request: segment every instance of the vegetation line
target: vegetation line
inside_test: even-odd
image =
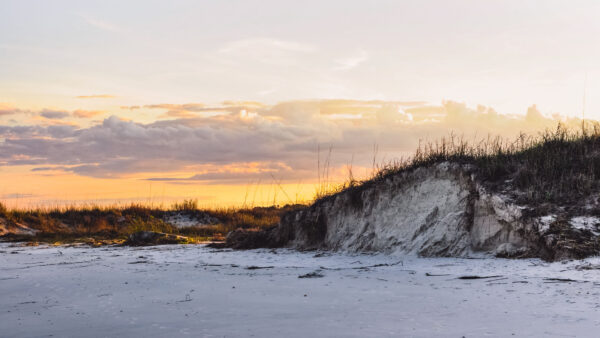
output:
[[[569,129],[559,123],[555,130],[547,130],[536,136],[521,134],[513,141],[498,137],[489,137],[478,142],[470,142],[453,134],[437,141],[424,144],[420,143],[413,157],[388,162],[378,166],[369,178],[359,181],[355,180],[350,171],[348,181],[327,190],[320,189],[315,198],[316,202],[347,189],[361,189],[394,175],[444,162],[472,165],[480,180],[494,188],[502,186],[515,197],[517,203],[534,205],[544,203],[567,203],[589,195],[594,191],[598,191],[600,175],[600,123],[587,121],[580,130]]]
[[[349,180],[337,186],[331,184],[329,175],[332,147],[323,163],[317,158],[317,167],[319,183],[315,198],[316,202],[343,190],[354,189],[359,190],[398,174],[444,162],[451,162],[471,166],[481,182],[494,189],[502,189],[513,196],[517,203],[538,206],[548,204],[565,205],[572,202],[577,203],[600,189],[600,124],[588,122],[579,130],[570,130],[559,124],[556,129],[543,132],[536,136],[521,135],[512,141],[498,137],[476,142],[469,142],[452,134],[435,142],[419,145],[413,157],[375,166],[378,149],[374,146],[374,171],[369,179],[359,181],[354,178],[352,171],[352,161],[347,167]],[[8,209],[0,202],[0,229],[30,228],[38,231],[32,239],[46,242],[74,240],[83,236],[111,239],[125,239],[129,234],[139,231],[154,231],[189,236],[193,241],[220,240],[230,231],[241,228],[250,229],[260,229],[276,225],[283,213],[305,206],[296,204],[279,207],[254,207],[257,188],[253,192],[250,207],[246,207],[251,193],[251,186],[247,186],[243,208],[199,209],[197,200],[185,200],[166,209],[134,203],[126,207],[112,206],[98,206],[42,208],[25,210]],[[200,226],[176,227],[168,219],[175,214],[184,215],[191,219],[208,219],[213,220]],[[280,181],[273,176],[273,191],[281,190],[291,204],[293,199],[283,190]]]

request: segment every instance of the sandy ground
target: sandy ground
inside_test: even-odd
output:
[[[207,337],[459,337],[509,336],[597,337],[600,330],[600,270],[593,267],[600,259],[549,264],[536,260],[472,259],[431,259],[378,255],[351,255],[279,250],[228,251],[211,249],[203,246],[170,246],[139,248],[121,248],[14,247],[6,243],[0,243],[0,337],[176,337],[180,336]],[[459,279],[476,275],[491,278],[477,279]],[[314,272],[322,277],[298,278]]]

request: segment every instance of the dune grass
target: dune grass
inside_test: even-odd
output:
[[[140,204],[133,204],[124,207],[110,206],[93,206],[53,208],[49,209],[9,210],[0,202],[0,221],[5,223],[7,227],[22,225],[38,231],[35,236],[8,236],[6,240],[24,240],[50,243],[59,242],[63,243],[68,242],[110,241],[117,242],[125,240],[129,234],[140,231],[154,231],[180,235],[189,237],[191,242],[222,240],[227,233],[237,228],[263,228],[272,226],[278,223],[281,214],[297,206],[241,208],[229,208],[205,210],[199,209],[195,200],[186,200],[165,209],[151,207]],[[175,213],[191,217],[202,216],[209,216],[214,220],[213,224],[178,228],[167,222],[166,217]]]
[[[427,167],[444,162],[471,165],[481,181],[493,190],[501,190],[514,197],[517,203],[536,206],[545,203],[559,203],[568,204],[589,196],[591,193],[599,190],[600,166],[600,124],[586,121],[581,129],[569,129],[559,123],[555,130],[547,130],[535,136],[521,135],[513,141],[501,137],[489,138],[476,143],[469,142],[463,138],[452,135],[435,142],[420,145],[412,158],[393,161],[377,167],[372,176],[362,181],[357,181],[351,177],[344,183],[317,196],[316,201],[328,198],[334,194],[346,190],[360,190],[394,175],[423,167]]]

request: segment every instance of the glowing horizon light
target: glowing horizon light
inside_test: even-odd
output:
[[[473,139],[493,134],[511,138],[522,131],[533,135],[560,122],[575,128],[582,126],[581,118],[600,120],[600,45],[592,43],[600,33],[600,2],[583,0],[577,6],[564,2],[434,0],[425,3],[408,1],[372,3],[336,0],[325,3],[260,2],[251,0],[232,5],[219,2],[185,2],[175,5],[165,2],[127,1],[116,9],[100,1],[73,2],[60,0],[31,5],[14,0],[0,3],[0,200],[11,205],[17,196],[27,196],[31,203],[143,200],[147,190],[165,189],[164,200],[196,197],[220,205],[240,204],[247,185],[260,185],[264,196],[260,203],[272,201],[276,185],[286,186],[286,194],[311,199],[318,181],[318,149],[333,148],[328,160],[334,181],[344,181],[346,165],[353,163],[358,177],[366,177],[372,168],[374,147],[380,163],[412,155],[420,140],[433,141],[451,133]]]

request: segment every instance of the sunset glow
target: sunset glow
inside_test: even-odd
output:
[[[546,1],[542,7],[531,1],[380,1],[375,7],[360,1],[306,2],[294,4],[272,1],[215,2],[201,1],[157,2],[137,1],[5,1],[0,4],[0,202],[19,207],[141,202],[158,205],[194,198],[203,206],[260,205],[295,203],[310,200],[322,184],[336,185],[349,177],[349,169],[356,178],[368,177],[378,165],[412,155],[418,144],[453,135],[475,141],[497,135],[512,138],[522,132],[534,135],[545,128],[555,128],[559,121],[576,128],[584,114],[586,119],[600,119],[600,102],[595,95],[600,89],[599,3],[594,1]]]

